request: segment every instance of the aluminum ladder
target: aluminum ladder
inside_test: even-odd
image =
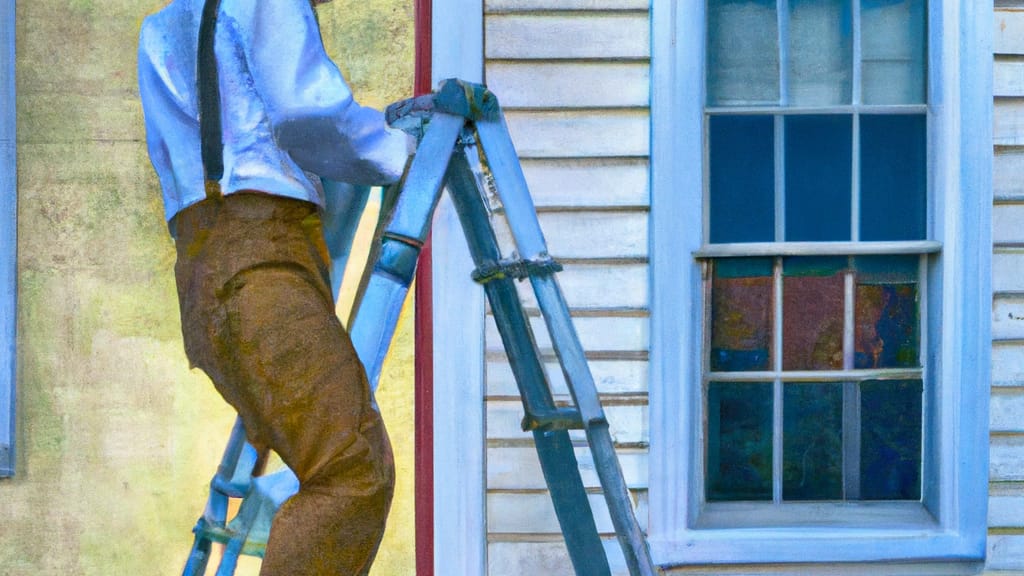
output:
[[[544,476],[576,576],[610,576],[611,572],[581,477],[569,429],[583,429],[630,576],[653,576],[657,573],[636,517],[589,367],[555,274],[562,269],[549,255],[513,144],[496,97],[482,85],[447,79],[434,93],[396,103],[387,109],[388,124],[415,135],[420,143],[399,187],[371,249],[371,268],[365,273],[349,332],[371,384],[375,386],[440,195],[447,188],[457,212],[476,268],[472,278],[484,288],[524,404],[523,430],[532,432]],[[207,508],[195,528],[195,543],[183,576],[204,575],[213,541],[226,545],[216,576],[233,575],[239,554],[262,556],[274,512],[299,486],[288,468],[260,477],[263,458],[245,441],[243,428],[237,423],[213,482]],[[566,408],[555,403],[532,331],[515,283],[528,278],[565,377],[574,405]],[[495,192],[514,239],[516,255],[503,260],[491,221],[490,196]],[[238,514],[229,522],[225,519],[228,498],[243,498]]]

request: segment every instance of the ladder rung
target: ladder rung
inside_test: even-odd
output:
[[[504,259],[496,262],[492,261],[482,263],[472,274],[472,278],[476,283],[484,284],[493,280],[509,277],[519,280],[534,276],[550,275],[563,269],[562,265],[548,255],[534,260],[518,259]]]
[[[582,419],[578,410],[574,408],[554,408],[552,410],[534,414],[528,414],[523,418],[522,427],[523,431],[544,430],[556,430],[583,429],[584,425]]]

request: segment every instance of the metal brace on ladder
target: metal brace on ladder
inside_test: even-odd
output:
[[[610,576],[611,572],[579,470],[569,429],[583,429],[630,576],[653,576],[657,573],[634,512],[595,385],[555,275],[562,267],[549,256],[528,189],[496,97],[482,85],[448,79],[435,93],[395,103],[387,111],[388,124],[417,136],[419,144],[382,233],[371,249],[371,264],[349,331],[371,384],[375,386],[440,195],[447,188],[460,219],[476,269],[472,277],[484,287],[526,410],[522,429],[531,431],[576,576]],[[227,545],[217,576],[232,576],[239,554],[262,556],[273,515],[282,502],[298,489],[294,474],[286,468],[271,475],[253,477],[261,460],[244,440],[244,430],[236,424],[221,466],[211,485],[211,498],[195,529],[196,540],[183,576],[204,574],[212,541]],[[529,279],[574,402],[572,407],[556,406],[528,318],[514,282]],[[491,222],[487,194],[471,168],[476,157],[493,180],[519,256],[503,261]],[[237,518],[226,522],[226,498],[245,495]]]

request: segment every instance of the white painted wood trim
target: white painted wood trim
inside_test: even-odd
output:
[[[939,481],[925,487],[925,504],[937,518],[935,527],[898,533],[879,525],[858,530],[761,528],[744,530],[696,529],[701,493],[701,397],[699,387],[701,328],[701,270],[695,262],[677,259],[679,253],[690,254],[700,248],[701,234],[704,0],[654,0],[652,4],[652,80],[651,369],[650,408],[651,430],[649,539],[656,562],[667,565],[832,561],[936,560],[974,566],[985,556],[988,464],[988,405],[991,311],[992,67],[992,7],[988,3],[959,0],[932,3],[930,32],[931,148],[933,211],[931,237],[944,247],[930,269],[930,285],[939,287],[928,298],[929,313],[943,319],[926,338],[935,343],[928,368],[934,382],[927,400],[928,420],[939,426],[926,428],[926,459],[939,467],[924,474]],[[808,539],[818,542],[831,558],[808,558]],[[859,573],[877,573],[867,566],[858,566]]]
[[[434,573],[438,576],[460,576],[486,573],[485,451],[484,428],[484,294],[470,279],[472,264],[457,214],[446,195],[436,211],[432,231],[433,261],[434,405]],[[474,82],[483,81],[483,0],[433,0],[432,31],[432,81],[435,86],[442,80],[455,77]]]
[[[0,0],[0,115],[0,214],[0,476],[14,475],[16,437],[15,433],[16,377],[15,361],[16,357],[17,283],[16,217],[17,195],[15,73],[15,0]]]

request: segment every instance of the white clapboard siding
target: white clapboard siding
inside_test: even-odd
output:
[[[1016,10],[996,10],[995,15],[995,32],[993,37],[994,51],[996,55],[1015,55],[1024,54],[1024,12]]]
[[[1024,436],[1018,435],[996,435],[991,438],[990,447],[990,480],[996,482],[1015,482],[1024,481]]]
[[[649,65],[645,62],[555,62],[518,61],[514,62],[496,62],[488,65],[486,80],[488,87],[498,98],[503,108],[539,108],[624,107],[646,107],[649,102]]]
[[[1024,99],[996,99],[994,106],[994,143],[998,146],[1024,146]]]
[[[560,534],[560,529],[550,496],[547,492],[516,493],[496,492],[487,495],[488,517],[488,528],[490,532],[501,534],[530,534],[535,533]],[[602,494],[589,494],[588,497],[598,531],[602,534],[614,534],[614,529],[605,499]],[[632,493],[636,506],[646,508],[647,495],[646,490]],[[646,528],[646,513],[643,519],[638,518],[642,530]],[[547,574],[545,571],[528,574]]]
[[[646,351],[649,347],[649,318],[636,316],[598,316],[596,317],[573,317],[573,323],[584,350],[611,351]],[[549,352],[553,347],[543,319],[538,316],[530,319],[531,326],[538,348],[543,352]],[[485,326],[485,342],[487,352],[503,352],[504,348],[493,318],[490,316]],[[1022,311],[1024,315],[1024,301],[1021,301]]]
[[[1002,296],[994,298],[993,307],[992,336],[994,340],[1024,339],[1024,296]]]
[[[997,293],[1002,292],[1011,292],[1024,290],[1024,250],[1006,249],[1008,250],[997,250],[993,257],[993,291]]]
[[[576,576],[563,541],[525,542],[514,540],[512,541],[493,541],[488,544],[488,573],[492,575],[513,576]],[[610,565],[612,576],[629,576],[619,544],[614,538],[604,538],[602,542]]]
[[[1003,243],[1024,243],[1024,204],[999,204],[993,207],[992,222],[993,240],[996,244]],[[1024,179],[1024,173],[1018,176]]]
[[[608,420],[610,433],[614,442],[621,444],[634,444],[647,443],[649,439],[649,423],[647,405],[605,405],[604,410]],[[524,413],[523,406],[519,400],[492,400],[487,403],[486,417],[487,439],[492,440],[523,440],[532,441],[532,433],[521,430],[521,424]],[[570,430],[570,436],[576,441],[585,441],[585,433],[581,430]]]
[[[1017,343],[1006,343],[997,341],[993,344],[991,361],[992,369],[992,386],[1017,387],[1024,386],[1024,347]]]
[[[649,205],[649,166],[646,158],[580,158],[576,159],[522,159],[521,163],[531,195],[537,208],[574,206],[585,207],[628,207]],[[1019,187],[1024,188],[1024,184],[1017,183]]]
[[[990,427],[992,432],[1001,433],[1024,433],[1024,395],[1024,391],[1013,389],[997,389],[993,390],[990,402]],[[1024,516],[1021,516],[1020,521],[1024,523]]]
[[[988,525],[993,528],[1005,528],[1019,526],[1024,518],[1024,489],[1011,484],[1015,488],[1007,488],[999,487],[989,496]]]
[[[1024,63],[1016,60],[998,59],[994,62],[993,75],[993,92],[995,97],[1020,97],[1024,96]]]
[[[644,59],[649,57],[650,43],[650,25],[647,13],[627,13],[623,14],[594,12],[586,15],[545,14],[513,15],[496,14],[488,16],[485,21],[485,57],[489,59],[564,59],[593,58]]]
[[[487,448],[488,467],[487,472],[488,490],[535,490],[547,488],[542,473],[536,450],[533,446],[496,446]],[[630,448],[621,448],[616,451],[626,485],[631,488],[643,488],[647,486],[648,454],[646,450]],[[576,447],[574,451],[578,462],[582,480],[586,488],[599,488],[600,483],[590,449],[583,447]]]
[[[549,253],[556,259],[617,258],[647,258],[648,216],[646,211],[625,212],[565,212],[543,213],[539,215],[539,222],[547,244]],[[492,219],[499,244],[503,248],[515,246],[505,218],[499,216]]]
[[[640,157],[648,155],[650,133],[648,113],[644,110],[600,110],[543,111],[510,111],[505,115],[513,141],[520,157],[529,158],[599,157]]]
[[[993,166],[993,192],[995,198],[1005,200],[1024,200],[1024,152],[1024,148],[1002,148],[995,151]]]
[[[485,11],[489,13],[500,12],[530,11],[549,10],[553,11],[568,10],[646,10],[649,6],[649,0],[485,0]]]
[[[597,389],[600,394],[637,394],[646,392],[647,388],[649,367],[645,360],[589,360],[588,364]],[[510,367],[505,359],[488,361],[486,369],[487,395],[492,396],[518,396],[518,389]],[[546,362],[545,367],[552,393],[557,396],[568,396],[568,390],[563,374],[557,361]]]
[[[989,570],[1008,571],[1015,571],[1005,576],[1018,575],[1024,570],[1024,534],[992,534],[988,535],[986,567]],[[999,576],[997,572],[992,576]]]
[[[644,262],[632,263],[596,262],[592,263],[569,263],[564,265],[564,270],[558,274],[557,278],[567,303],[573,308],[644,308],[648,302],[648,281],[647,266]],[[517,283],[524,303],[528,308],[537,308],[536,300],[527,283]]]

